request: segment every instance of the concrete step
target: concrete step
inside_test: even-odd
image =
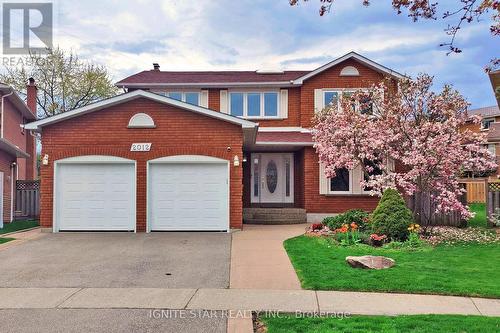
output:
[[[256,213],[254,214],[253,214],[252,218],[257,219],[268,219],[272,220],[289,219],[304,219],[306,218],[306,214],[285,213],[280,214],[272,213]]]
[[[289,220],[291,219],[283,220],[272,220],[264,219],[266,220],[260,219],[245,219],[244,222],[245,224],[249,224],[270,225],[280,225],[299,224],[306,223],[306,220]]]
[[[244,223],[251,224],[295,224],[306,223],[307,219],[306,210],[299,208],[244,208],[243,213],[243,219]]]

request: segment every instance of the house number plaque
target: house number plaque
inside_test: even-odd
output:
[[[153,143],[132,143],[130,150],[131,151],[139,152],[143,152],[150,151],[152,144]]]

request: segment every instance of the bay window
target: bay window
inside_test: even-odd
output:
[[[277,118],[279,115],[279,109],[278,92],[273,91],[271,92],[255,92],[229,92],[229,112],[231,115],[245,118]]]

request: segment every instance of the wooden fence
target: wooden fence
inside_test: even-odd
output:
[[[439,225],[444,226],[464,226],[466,222],[457,211],[446,214],[440,213],[436,213],[436,203],[431,199],[431,195],[428,193],[416,193],[415,195],[406,199],[408,207],[413,211],[415,221],[423,226],[435,226]],[[461,199],[465,205],[467,198],[465,194]],[[419,211],[415,208],[420,206]]]
[[[472,180],[464,182],[467,193],[467,203],[486,203],[486,198],[487,186],[488,182],[487,179],[481,179],[483,180],[478,180],[474,181]]]
[[[39,190],[40,184],[38,180],[34,181],[18,180],[16,183],[15,210],[15,219],[36,219],[39,217],[40,209],[40,195]]]
[[[491,182],[493,183],[488,183],[488,191],[486,203],[488,224],[491,224],[490,219],[491,215],[498,209],[500,209],[500,182]]]

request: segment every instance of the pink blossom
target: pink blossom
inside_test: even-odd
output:
[[[344,168],[353,169],[359,166],[367,176],[360,185],[370,187],[372,195],[379,195],[387,187],[397,188],[408,196],[418,192],[431,192],[439,212],[446,213],[457,211],[465,218],[472,216],[467,207],[461,203],[460,196],[466,191],[459,185],[459,177],[463,171],[487,172],[497,167],[494,156],[485,148],[486,138],[485,133],[476,133],[464,128],[465,123],[471,119],[467,114],[468,103],[460,94],[449,86],[445,86],[440,93],[436,93],[431,90],[433,78],[427,75],[420,75],[414,80],[407,79],[399,81],[397,92],[384,82],[370,89],[374,114],[363,114],[351,105],[366,102],[366,91],[354,93],[351,99],[343,98],[339,106],[328,106],[317,115],[313,132],[317,152],[320,160],[325,166],[326,177],[334,177],[337,169]],[[372,167],[363,165],[366,160],[373,161],[382,174],[371,175]],[[394,161],[402,167],[395,170],[388,170],[387,161]],[[472,118],[472,122],[478,122],[479,118]]]

